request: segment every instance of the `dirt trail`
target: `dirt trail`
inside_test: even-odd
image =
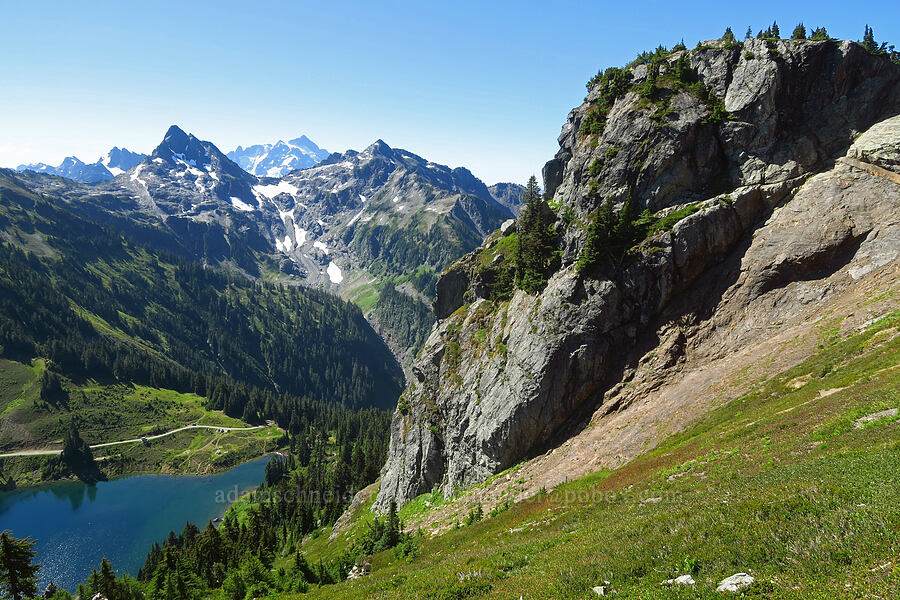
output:
[[[145,440],[150,441],[171,435],[182,431],[196,429],[214,429],[223,433],[235,431],[248,431],[268,427],[268,425],[263,425],[248,427],[228,427],[205,425],[191,425],[172,430],[164,433],[145,437],[90,445],[91,450],[95,449],[124,444],[139,443]],[[20,456],[32,456],[59,455],[62,449],[48,449],[38,450],[34,450],[24,450],[8,453],[0,454],[0,458],[6,458]]]

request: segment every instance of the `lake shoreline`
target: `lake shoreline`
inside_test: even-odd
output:
[[[113,446],[114,452],[98,454],[95,458],[102,473],[108,480],[137,475],[216,475],[283,449],[283,445],[278,442],[284,432],[278,427],[272,426],[253,430],[217,434],[183,432],[173,435],[164,442],[139,443],[120,448]],[[74,482],[79,481],[74,475],[45,479],[42,475],[43,466],[55,455],[23,455],[0,458],[0,492],[20,490],[57,482]],[[209,445],[207,438],[217,438],[217,444],[226,436],[231,436],[228,450],[195,448],[199,439]]]

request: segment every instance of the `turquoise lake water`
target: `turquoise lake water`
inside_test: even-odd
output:
[[[202,529],[210,519],[221,516],[238,495],[255,487],[262,482],[269,457],[264,457],[216,475],[136,475],[88,486],[79,482],[63,482],[0,493],[0,531],[9,530],[14,537],[35,539],[36,561],[42,565],[39,573],[41,589],[52,580],[59,587],[73,591],[106,556],[118,573],[136,575],[153,543],[163,541],[171,530],[179,534],[189,520]]]

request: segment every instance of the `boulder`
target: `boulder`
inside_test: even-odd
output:
[[[746,573],[738,573],[722,580],[717,586],[716,591],[721,592],[737,592],[749,587],[754,583],[755,579],[750,575]]]
[[[871,163],[900,173],[900,114],[873,126],[857,138],[848,152],[848,157]]]

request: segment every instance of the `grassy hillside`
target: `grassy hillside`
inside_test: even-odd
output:
[[[717,409],[689,429],[618,470],[596,473],[482,519],[458,515],[459,528],[420,543],[416,557],[397,559],[390,550],[373,556],[371,576],[313,590],[302,598],[594,598],[591,588],[608,580],[621,598],[673,598],[722,597],[714,588],[719,581],[737,572],[750,572],[757,580],[746,596],[779,598],[890,597],[900,593],[900,358],[900,313],[896,312],[840,340],[834,331],[823,331],[818,352],[799,365],[757,384],[753,391]],[[662,581],[690,573],[698,584],[689,588],[667,588]],[[306,546],[309,561],[334,555],[313,539]],[[351,532],[364,528],[365,510]],[[422,498],[411,509],[428,510]]]
[[[76,421],[83,440],[92,445],[157,435],[190,425],[247,428],[251,425],[208,407],[208,400],[194,394],[124,383],[102,383],[92,380],[78,384],[67,380],[63,382],[64,396],[49,402],[41,398],[41,380],[47,362],[37,359],[31,366],[0,359],[0,454],[33,449],[59,450],[69,422]],[[150,444],[132,443],[94,449],[102,470],[109,476],[139,472],[203,473],[225,469],[278,448],[284,434],[276,427],[261,427],[248,431],[219,432],[215,429],[196,429],[181,432],[154,440]],[[44,470],[47,456],[0,457],[0,472],[20,486],[38,483],[52,476]]]

